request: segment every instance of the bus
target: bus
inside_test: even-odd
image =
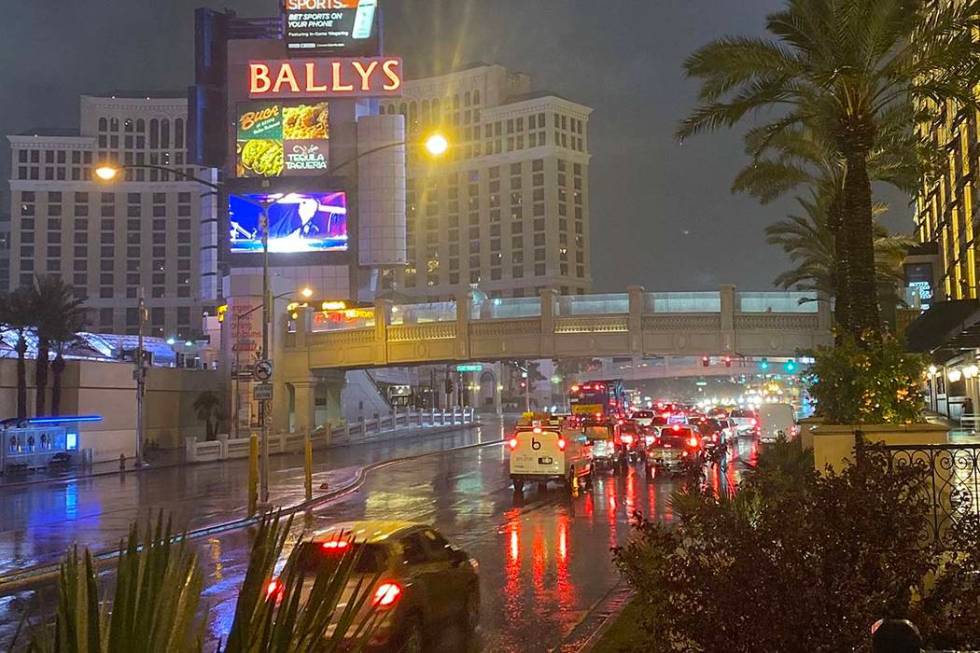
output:
[[[569,400],[572,415],[581,420],[583,424],[606,423],[613,420],[626,417],[627,399],[622,380],[599,380],[571,386]]]

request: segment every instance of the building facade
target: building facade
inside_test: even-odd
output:
[[[935,242],[938,247],[937,287],[934,292],[937,301],[978,298],[977,277],[977,249],[974,207],[978,181],[976,171],[980,165],[980,153],[977,130],[978,118],[977,112],[968,108],[957,109],[953,103],[947,103],[940,107],[934,107],[935,120],[918,126],[920,135],[931,141],[935,150],[947,153],[940,174],[931,178],[925,178],[917,197],[916,236],[921,243]]]
[[[187,99],[175,96],[81,96],[79,130],[38,130],[8,137],[12,154],[9,289],[31,284],[35,275],[60,275],[89,308],[89,330],[110,333],[136,333],[139,326],[138,300],[142,290],[148,310],[145,334],[185,339],[200,331],[202,312],[213,310],[216,301],[217,253],[214,236],[216,198],[197,182],[181,181],[164,171],[134,167],[125,171],[125,179],[111,185],[93,182],[93,169],[103,162],[134,166],[153,165],[176,168],[191,176],[207,178],[214,172],[187,164]]]
[[[589,191],[588,107],[548,93],[532,93],[530,77],[495,65],[480,65],[437,77],[405,81],[403,98],[381,101],[380,113],[404,115],[408,143],[420,142],[430,130],[444,130],[453,144],[445,160],[431,161],[416,148],[409,147],[407,177],[407,266],[389,268],[382,273],[381,289],[405,295],[447,299],[475,287],[493,297],[533,297],[543,288],[556,288],[563,294],[583,294],[591,289]]]

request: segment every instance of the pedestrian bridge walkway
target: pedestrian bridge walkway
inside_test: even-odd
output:
[[[454,302],[419,304],[395,304],[382,300],[357,321],[340,324],[314,324],[308,313],[288,330],[275,357],[283,363],[279,368],[280,382],[308,379],[312,371],[447,362],[589,357],[698,356],[787,356],[832,343],[830,309],[826,302],[804,301],[813,295],[794,292],[740,292],[733,286],[724,286],[713,292],[647,292],[641,287],[630,287],[627,293],[563,296],[545,289],[538,298],[487,299],[474,301],[469,292]]]

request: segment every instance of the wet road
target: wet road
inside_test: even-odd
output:
[[[431,523],[480,562],[482,596],[479,650],[497,652],[575,650],[575,646],[562,646],[570,632],[619,581],[608,550],[627,539],[633,512],[671,521],[670,494],[682,484],[677,478],[646,479],[640,465],[619,476],[603,474],[592,489],[572,498],[558,488],[543,492],[536,487],[526,488],[523,496],[513,494],[507,475],[507,452],[502,445],[435,454],[424,458],[396,463],[370,473],[358,492],[316,511],[306,519],[306,527],[321,527],[330,522],[363,519],[395,519]],[[205,601],[211,605],[210,635],[217,640],[227,630],[233,616],[235,596],[247,563],[248,532],[240,531],[222,534],[197,544],[206,579]],[[742,440],[724,475],[716,471],[708,481],[723,492],[737,479],[740,458],[751,456],[751,444]],[[504,427],[497,424],[483,427],[473,435],[490,441],[501,436]],[[445,633],[439,650],[461,650],[454,633]],[[7,597],[0,600],[0,620],[6,621],[16,613]],[[33,592],[20,592],[18,599],[32,601]]]

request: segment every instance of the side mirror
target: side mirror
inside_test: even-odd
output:
[[[457,567],[468,561],[468,555],[463,551],[459,549],[453,548],[450,551],[450,555],[449,557],[450,561],[454,567]]]

